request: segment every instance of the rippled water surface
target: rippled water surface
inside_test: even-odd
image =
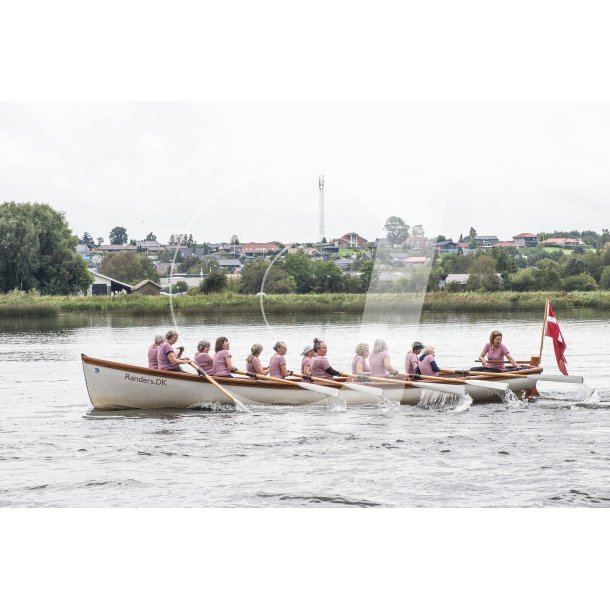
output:
[[[361,408],[321,407],[273,407],[256,409],[256,416],[229,411],[95,412],[89,403],[80,362],[80,353],[144,366],[152,335],[170,328],[167,318],[112,316],[61,316],[55,321],[3,321],[0,345],[0,506],[217,506],[262,507],[326,506],[389,507],[436,506],[610,506],[610,392],[607,317],[591,313],[562,315],[556,311],[566,339],[569,373],[584,376],[588,387],[540,382],[541,397],[534,403],[476,404],[461,412],[374,404]],[[264,343],[263,359],[269,358],[275,338],[287,340],[289,367],[298,368],[300,349],[317,334],[329,343],[329,359],[335,368],[348,369],[357,340],[387,339],[394,365],[401,369],[406,347],[415,339],[434,345],[440,366],[459,368],[471,366],[493,328],[501,328],[512,354],[521,360],[539,352],[541,321],[537,316],[516,313],[499,319],[484,315],[437,315],[425,317],[419,326],[397,319],[373,321],[360,330],[355,316],[328,316],[322,320],[274,316],[271,332],[257,315],[223,318],[179,317],[180,343],[191,356],[199,339],[228,335],[235,363],[241,365],[253,342]],[[547,339],[542,363],[547,372],[557,374],[551,343]]]

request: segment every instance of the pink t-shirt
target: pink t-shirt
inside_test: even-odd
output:
[[[226,377],[231,376],[231,372],[228,367],[226,363],[225,357],[230,357],[231,356],[228,350],[222,350],[215,353],[213,357],[213,376],[219,376]]]
[[[305,366],[311,366],[311,359],[310,357],[304,356],[301,363],[301,373],[302,375],[306,374],[305,370]]]
[[[440,373],[433,371],[431,363],[435,361],[435,356],[431,354],[427,354],[423,359],[419,361],[419,367],[421,375],[434,376],[438,376]]]
[[[283,379],[284,377],[281,371],[280,365],[286,365],[286,358],[282,355],[276,354],[270,358],[269,368],[268,375],[272,377]]]
[[[407,353],[405,361],[405,370],[407,374],[415,374],[416,368],[418,364],[418,356],[413,352],[411,351]]]
[[[263,368],[261,363],[258,357],[252,356],[251,360],[246,359],[246,371],[250,373],[263,374]]]
[[[502,369],[505,368],[504,356],[509,353],[509,350],[502,342],[498,348],[492,348],[490,341],[484,345],[483,351],[487,356],[488,363],[490,367]]]
[[[197,352],[195,355],[195,361],[204,372],[211,375],[213,370],[213,360],[211,356],[210,356],[208,352]]]
[[[168,353],[175,353],[173,347],[169,343],[165,342],[158,347],[157,355],[158,365],[158,369],[163,370],[173,370],[177,369],[179,365],[171,363],[168,357]]]
[[[329,368],[331,365],[326,357],[318,356],[314,356],[311,362],[311,376],[326,379],[333,379],[332,375],[328,374],[325,369]]]
[[[149,368],[158,369],[158,361],[157,356],[158,350],[158,346],[153,343],[148,349],[148,364]]]
[[[352,374],[358,374],[357,367],[358,363],[362,363],[362,372],[365,373],[370,372],[370,368],[368,363],[364,357],[356,354],[352,362]]]
[[[384,362],[385,358],[388,354],[387,351],[372,353],[369,358],[370,363],[371,373],[374,376],[385,377],[389,377],[389,372],[385,367]]]

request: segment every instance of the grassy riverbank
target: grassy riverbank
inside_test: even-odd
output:
[[[439,292],[426,294],[423,311],[437,312],[542,311],[547,297],[551,299],[554,309],[559,310],[584,307],[602,310],[610,310],[610,291],[570,292],[544,293],[540,292],[456,293]],[[0,317],[51,317],[60,313],[81,312],[115,312],[143,315],[168,312],[170,308],[168,297],[126,295],[115,297],[43,296],[12,292],[0,296]],[[396,312],[419,309],[421,305],[421,295],[401,294],[368,295],[360,294],[290,294],[286,295],[269,295],[264,298],[265,311],[269,313],[309,314],[346,312],[351,313],[362,313],[366,302],[367,311]],[[253,295],[242,295],[231,293],[221,293],[212,295],[182,296],[173,298],[173,306],[175,310],[187,313],[255,313],[260,311],[260,299]]]

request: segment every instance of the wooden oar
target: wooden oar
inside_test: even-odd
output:
[[[569,375],[566,376],[560,375],[536,374],[526,375],[518,373],[505,372],[505,373],[478,371],[454,371],[447,369],[441,369],[442,372],[449,373],[461,373],[473,376],[486,376],[488,375],[501,378],[524,378],[535,379],[541,381],[558,382],[578,384],[583,384],[585,379],[581,376]]]
[[[347,373],[342,373],[342,375],[352,378],[364,377],[370,380],[400,385],[404,387],[417,387],[427,390],[462,395],[465,393],[463,386],[454,388],[441,384],[435,384],[387,378],[371,376],[366,373],[359,375]]]
[[[334,380],[308,376],[314,381],[332,384],[330,385],[339,389],[343,389],[345,388],[363,393],[369,394],[378,398],[383,397],[383,391],[382,389],[360,384],[354,384],[338,382]],[[293,373],[293,376],[303,378],[303,376],[299,374]]]
[[[233,401],[236,406],[240,409],[248,413],[252,414],[252,410],[244,404],[236,397],[227,390],[208,374],[202,369],[193,361],[189,359],[189,364],[195,368],[199,374],[205,378],[216,387],[224,394]]]
[[[324,394],[336,397],[340,394],[337,389],[328,387],[320,386],[303,382],[296,382],[285,379],[277,378],[261,374],[254,374],[257,379],[262,379],[285,384],[294,387],[298,387]],[[239,374],[250,377],[252,374],[242,371],[235,371]]]
[[[462,384],[483,387],[500,391],[505,391],[509,389],[509,385],[507,383],[490,381],[476,380],[470,380],[472,379],[464,380],[456,379],[434,376],[422,375],[420,374],[415,376],[424,379],[439,380],[440,378],[444,382],[454,384]]]

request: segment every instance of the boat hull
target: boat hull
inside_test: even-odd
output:
[[[90,357],[82,354],[84,375],[91,404],[97,409],[184,409],[213,404],[232,404],[231,400],[215,386],[204,378],[193,374],[164,371],[114,362]],[[244,403],[250,405],[329,405],[333,397],[300,387],[291,387],[279,382],[241,378],[214,378],[226,389]],[[393,384],[371,383],[370,386],[383,389],[385,399],[401,404],[412,405],[420,403],[425,390]],[[374,396],[349,389],[346,384],[339,390],[339,397],[349,406],[375,405],[377,401]],[[475,402],[496,402],[502,399],[497,391],[477,386],[456,386],[465,389]],[[520,399],[528,391],[535,387],[536,381],[531,379],[511,379],[506,382]],[[539,368],[530,372],[540,372]]]

